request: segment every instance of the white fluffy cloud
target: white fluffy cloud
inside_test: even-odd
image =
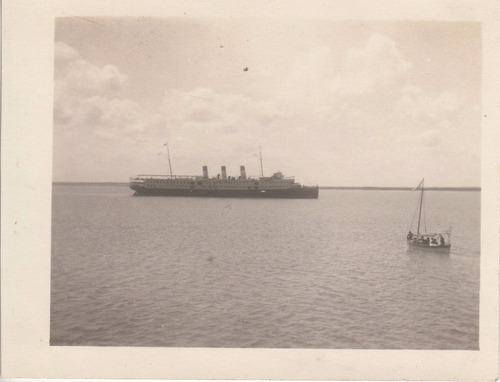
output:
[[[167,122],[171,131],[177,131],[181,134],[186,130],[183,128],[193,129],[200,133],[204,132],[208,135],[217,136],[228,136],[245,131],[258,135],[283,116],[282,112],[277,105],[269,101],[257,101],[243,95],[217,93],[213,89],[200,87],[190,91],[182,91],[175,89],[168,90],[165,94],[162,109],[162,116]]]
[[[316,112],[324,113],[341,106],[337,103],[345,104],[346,100],[359,98],[366,102],[364,97],[377,96],[382,92],[387,93],[397,91],[404,82],[404,76],[411,68],[411,64],[405,60],[398,51],[395,43],[390,39],[376,33],[368,39],[363,46],[350,48],[345,57],[339,57],[337,52],[325,45],[313,46],[305,53],[292,57],[291,65],[282,89],[282,97],[288,102],[293,102],[298,106],[303,106]]]
[[[120,72],[115,65],[106,65],[102,67],[96,66],[81,58],[78,52],[73,48],[62,42],[55,43],[55,69],[56,91],[56,95],[61,95],[62,92],[65,97],[70,93],[75,93],[79,95],[85,95],[98,93],[119,91],[125,85],[127,80],[127,76]]]
[[[381,34],[374,34],[358,46],[352,46],[343,56],[326,45],[316,44],[299,52],[277,70],[272,82],[260,98],[241,89],[223,91],[214,84],[201,84],[192,88],[166,88],[158,107],[151,109],[127,97],[129,84],[133,79],[113,63],[98,65],[89,61],[76,50],[65,43],[56,43],[54,126],[54,180],[122,180],[136,172],[165,173],[166,161],[163,144],[169,141],[174,163],[174,172],[198,173],[204,163],[212,169],[224,164],[229,166],[247,164],[252,174],[258,173],[257,147],[262,144],[266,161],[272,169],[295,175],[304,182],[331,185],[380,184],[380,174],[385,174],[389,185],[391,175],[403,180],[403,184],[411,184],[416,174],[404,170],[411,167],[419,176],[430,168],[438,175],[442,161],[452,158],[465,163],[464,156],[473,158],[478,151],[478,131],[471,131],[467,141],[457,133],[470,118],[472,105],[460,91],[443,89],[440,93],[430,93],[409,80],[413,66],[400,52],[395,42]]]
[[[54,55],[56,64],[57,66],[57,63],[67,62],[71,62],[77,59],[79,59],[79,55],[77,51],[72,47],[60,41],[56,41],[54,49],[55,49]],[[56,73],[57,75],[57,70]]]
[[[256,101],[243,95],[217,93],[212,88],[200,87],[187,91],[172,89],[166,91],[160,107],[156,113],[151,113],[138,103],[124,97],[128,77],[112,65],[97,66],[83,59],[75,49],[60,42],[56,46],[56,71],[54,117],[54,176],[56,180],[78,180],[88,178],[121,176],[122,180],[136,172],[164,172],[165,159],[163,143],[171,139],[173,152],[183,152],[183,158],[176,157],[181,172],[196,172],[202,164],[197,160],[190,163],[189,158],[195,156],[209,161],[216,151],[221,159],[237,163],[242,151],[256,152],[259,143],[277,133],[276,128],[283,117],[275,103],[268,101]],[[121,170],[112,172],[113,167]]]
[[[385,88],[397,85],[396,81],[402,77],[410,68],[411,64],[403,59],[398,50],[395,43],[388,38],[379,34],[375,34],[371,36],[363,47],[357,49],[355,48],[350,50],[343,64],[342,70],[336,79],[338,83],[338,91],[354,95],[360,95],[373,93],[377,87]]]
[[[187,91],[175,89],[166,90],[159,116],[160,121],[165,128],[157,133],[163,133],[163,139],[169,141],[176,160],[177,167],[186,172],[199,173],[202,165],[206,164],[213,169],[223,164],[235,167],[241,164],[248,165],[251,172],[257,176],[258,170],[258,162],[255,158],[259,145],[264,144],[269,148],[278,148],[286,145],[279,142],[286,141],[291,133],[295,139],[297,134],[290,126],[290,115],[278,103],[271,100],[256,100],[240,94],[219,93],[210,88],[202,87]],[[272,154],[277,155],[276,151]]]
[[[104,131],[112,132],[116,130],[126,131],[131,130],[142,131],[144,127],[141,122],[145,117],[139,104],[124,98],[121,92],[127,84],[127,76],[119,71],[115,65],[97,66],[83,59],[75,49],[62,42],[56,42],[55,47],[55,90],[54,119],[56,131],[67,129],[79,129],[83,135],[95,132],[105,136]]]
[[[289,73],[287,84],[301,84],[302,91],[289,85],[290,90],[283,98],[289,106],[295,122],[307,127],[309,133],[317,136],[308,140],[310,146],[322,153],[313,165],[324,174],[331,171],[333,163],[351,171],[340,170],[338,176],[333,174],[331,183],[359,184],[359,175],[363,174],[365,184],[378,184],[380,175],[397,177],[409,185],[416,174],[429,174],[439,181],[453,183],[452,176],[438,176],[445,162],[453,162],[467,174],[473,173],[478,160],[480,133],[476,123],[471,118],[477,105],[476,99],[470,102],[460,90],[443,89],[441,93],[430,92],[411,81],[413,66],[399,51],[394,41],[377,33],[358,47],[352,47],[344,57],[339,57],[328,47],[313,47],[308,54],[295,58],[293,69]],[[358,174],[351,178],[349,174]]]
[[[113,168],[118,166],[128,148],[124,143],[133,141],[136,134],[142,132],[155,117],[148,115],[138,103],[125,98],[123,92],[127,84],[127,76],[114,65],[109,64],[101,66],[95,65],[86,60],[73,48],[62,42],[57,42],[55,46],[54,150],[54,180],[71,180],[92,179],[105,180],[113,175]]]

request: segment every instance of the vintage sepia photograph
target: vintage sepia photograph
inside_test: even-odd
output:
[[[54,62],[54,120],[50,344],[57,345],[270,348],[378,349],[426,349],[479,350],[481,30],[477,22],[337,22],[316,20],[220,19],[67,17],[56,19]]]
[[[217,380],[492,380],[498,378],[499,269],[500,107],[500,47],[500,8],[491,0],[440,0],[433,3],[377,0],[285,2],[123,0],[119,1],[7,0],[3,8],[1,223],[1,378]]]

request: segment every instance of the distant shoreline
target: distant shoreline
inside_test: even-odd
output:
[[[371,191],[369,190],[378,191],[411,191],[415,189],[411,187],[334,187],[326,186],[324,187],[320,186],[319,189],[332,190],[358,190]],[[481,191],[481,187],[426,187],[425,190],[428,191]]]
[[[374,191],[410,191],[414,189],[411,187],[372,187],[366,186],[362,187],[338,186],[319,186],[319,189],[324,190],[351,190]],[[78,186],[128,186],[128,183],[122,182],[53,182],[53,185]],[[482,188],[478,187],[425,187],[426,191],[471,191],[480,192]]]

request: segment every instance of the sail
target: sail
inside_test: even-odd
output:
[[[423,178],[420,183],[414,188],[411,190],[413,191],[421,188],[423,184],[424,180]]]
[[[446,249],[448,252],[451,246],[450,239],[450,235],[448,232],[442,233],[435,233],[427,234],[425,225],[425,214],[423,206],[424,202],[424,179],[422,179],[420,183],[414,188],[411,190],[420,190],[420,194],[418,206],[418,217],[417,230],[416,235],[410,230],[407,236],[407,243],[411,246],[422,248],[437,249]],[[424,224],[424,228],[423,233],[420,231],[422,219]],[[410,225],[410,229],[413,223],[413,217]]]

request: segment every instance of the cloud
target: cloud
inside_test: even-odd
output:
[[[55,60],[56,64],[58,63],[62,64],[66,62],[70,62],[75,60],[79,58],[79,55],[77,51],[72,47],[60,41],[56,41],[55,44]]]
[[[349,51],[343,65],[342,72],[335,78],[338,82],[340,91],[355,95],[371,93],[378,87],[394,86],[396,80],[400,78],[411,68],[411,64],[402,57],[398,50],[394,41],[380,34],[373,34],[362,48],[354,48]]]
[[[327,121],[345,123],[355,110],[360,114],[364,112],[371,114],[376,114],[382,111],[385,116],[392,107],[391,103],[398,99],[400,90],[406,83],[408,74],[412,67],[411,63],[403,57],[394,41],[380,34],[374,34],[363,43],[350,49],[343,55],[336,51],[326,44],[313,46],[292,57],[277,100],[286,105],[295,112],[311,116],[321,124],[327,123]]]
[[[168,90],[165,94],[160,114],[162,118],[169,127],[169,132],[173,136],[176,132],[184,135],[186,131],[205,136],[215,136],[224,139],[233,134],[245,131],[254,135],[261,136],[269,127],[273,125],[284,116],[277,104],[269,101],[259,101],[243,95],[226,93],[219,93],[210,88],[201,87],[188,91],[183,91],[175,89]]]
[[[286,172],[293,172],[308,181],[308,166],[324,173],[330,173],[333,164],[346,163],[357,173],[375,158],[388,167],[393,165],[394,158],[406,158],[409,151],[415,152],[411,164],[415,168],[425,163],[438,167],[442,157],[441,152],[475,150],[468,145],[456,145],[457,137],[453,135],[457,114],[464,106],[464,97],[457,92],[445,91],[436,95],[427,92],[409,81],[412,64],[399,52],[395,43],[387,37],[375,34],[359,47],[353,48],[343,57],[339,57],[327,46],[315,46],[293,58],[288,68],[278,97],[262,100],[239,94],[221,93],[207,87],[185,90],[170,89],[166,92],[161,112],[161,120],[165,122],[167,137],[176,143],[182,152],[190,152],[195,157],[214,157],[214,147],[216,156],[238,162],[244,156],[250,157],[261,143],[272,150],[270,161]],[[309,158],[303,168],[287,169],[286,158],[291,155],[298,158]],[[317,158],[311,151],[322,154]],[[189,160],[181,164],[189,166]],[[240,151],[231,155],[236,148]]]
[[[119,180],[135,173],[166,173],[166,159],[163,144],[168,141],[176,173],[198,174],[202,165],[207,164],[212,170],[223,164],[230,166],[247,165],[248,174],[259,174],[258,147],[263,146],[265,172],[281,169],[285,174],[295,175],[305,183],[317,184],[320,180],[330,184],[359,184],[359,173],[367,184],[379,184],[378,175],[396,176],[411,183],[416,172],[425,172],[430,165],[437,170],[447,157],[457,158],[457,163],[465,162],[465,154],[478,154],[477,132],[465,139],[457,134],[470,119],[472,105],[459,89],[443,89],[432,94],[419,83],[412,82],[412,63],[398,49],[397,43],[385,36],[376,33],[358,45],[340,53],[326,44],[312,44],[298,51],[278,68],[263,90],[246,91],[251,84],[242,82],[236,87],[214,81],[183,88],[184,82],[175,87],[166,88],[162,99],[157,106],[128,98],[129,77],[112,63],[98,65],[85,59],[76,49],[62,42],[56,45],[56,96],[54,108],[55,136],[54,177],[61,179],[96,179],[97,174],[104,180]],[[257,76],[258,82],[266,79]]]
[[[112,174],[103,174],[106,168],[120,168],[129,175],[135,172],[161,172],[166,158],[161,157],[164,141],[172,141],[172,151],[180,150],[184,152],[182,159],[176,162],[184,172],[197,173],[202,163],[198,160],[189,162],[190,156],[211,159],[216,151],[219,159],[225,158],[230,163],[237,163],[246,155],[241,152],[255,153],[260,143],[273,135],[276,139],[283,116],[275,102],[256,100],[240,94],[220,93],[208,87],[200,87],[189,90],[168,89],[160,106],[156,112],[147,111],[140,103],[126,98],[127,77],[114,65],[98,66],[83,59],[75,49],[65,44],[58,44],[56,48],[56,71],[54,115],[54,178],[75,180],[90,177],[94,173],[104,177]],[[128,170],[122,165],[129,162]]]
[[[103,67],[99,67],[90,64],[86,61],[82,60],[77,60],[72,65],[66,74],[66,79],[72,86],[71,88],[81,92],[111,91],[120,90],[124,85],[127,79],[114,65],[107,65]]]
[[[144,112],[138,104],[129,100],[123,99],[111,99],[100,96],[94,96],[82,100],[74,115],[74,120],[76,124],[82,127],[86,130],[85,127],[96,129],[114,131],[123,135],[127,131],[144,131],[144,125],[140,122],[144,121]]]
[[[398,50],[395,42],[388,38],[379,34],[373,34],[364,45],[358,48],[351,48],[344,57],[340,57],[328,46],[324,45],[314,46],[304,53],[293,58],[292,65],[285,83],[285,91],[297,97],[306,94],[304,101],[313,100],[316,104],[321,98],[329,100],[333,97],[367,96],[371,95],[378,91],[393,88],[399,85],[398,83],[411,68],[411,63],[405,60]]]
[[[345,166],[354,174],[361,174],[372,168],[366,175],[367,182],[377,183],[376,175],[390,171],[400,172],[399,168],[411,168],[424,174],[431,167],[435,169],[441,168],[444,161],[454,160],[458,168],[478,151],[479,131],[474,129],[475,123],[471,123],[470,134],[466,140],[458,131],[469,131],[465,127],[474,113],[475,102],[467,102],[467,96],[458,88],[449,89],[443,88],[439,93],[427,91],[420,82],[414,82],[412,62],[401,53],[393,40],[376,33],[358,47],[353,47],[343,56],[325,47],[312,47],[308,54],[296,58],[294,70],[289,73],[288,88],[293,89],[293,84],[300,83],[303,90],[295,89],[282,99],[289,105],[286,109],[295,123],[306,127],[312,137],[300,134],[301,140],[321,154],[318,160],[311,156],[314,168],[324,174],[331,172],[332,164]],[[411,182],[412,172],[404,172],[401,178]],[[350,182],[339,178],[339,182]],[[305,148],[301,153],[307,156]],[[340,172],[347,178],[345,171]]]
[[[393,114],[395,123],[402,128],[420,134],[424,131],[434,130],[439,130],[442,136],[450,135],[454,134],[458,126],[462,125],[461,116],[466,109],[470,113],[474,113],[474,105],[468,105],[465,101],[465,96],[458,92],[445,91],[436,95],[431,95],[414,86],[406,86],[399,92],[399,99],[396,101]],[[427,141],[424,137],[423,141]]]
[[[73,93],[77,95],[86,95],[106,92],[107,93],[121,90],[126,84],[127,80],[127,76],[119,71],[115,65],[105,65],[101,67],[95,65],[81,58],[78,52],[70,46],[62,42],[55,43],[55,67],[56,95],[65,96],[69,93]]]
[[[123,98],[122,91],[127,83],[127,76],[114,65],[97,66],[82,58],[76,49],[62,42],[56,42],[55,47],[55,87],[54,120],[56,128],[69,129],[80,129],[84,131],[103,129],[136,130],[141,131],[140,121],[144,116],[139,104]]]
[[[148,127],[153,126],[157,123],[156,116],[146,112],[140,104],[126,98],[124,94],[128,82],[127,76],[114,65],[109,64],[98,66],[82,58],[78,51],[65,43],[59,42],[55,45],[55,88],[54,111],[54,179],[78,180],[101,177],[105,180],[115,171],[110,169],[119,167],[129,153],[130,147],[138,136]]]

